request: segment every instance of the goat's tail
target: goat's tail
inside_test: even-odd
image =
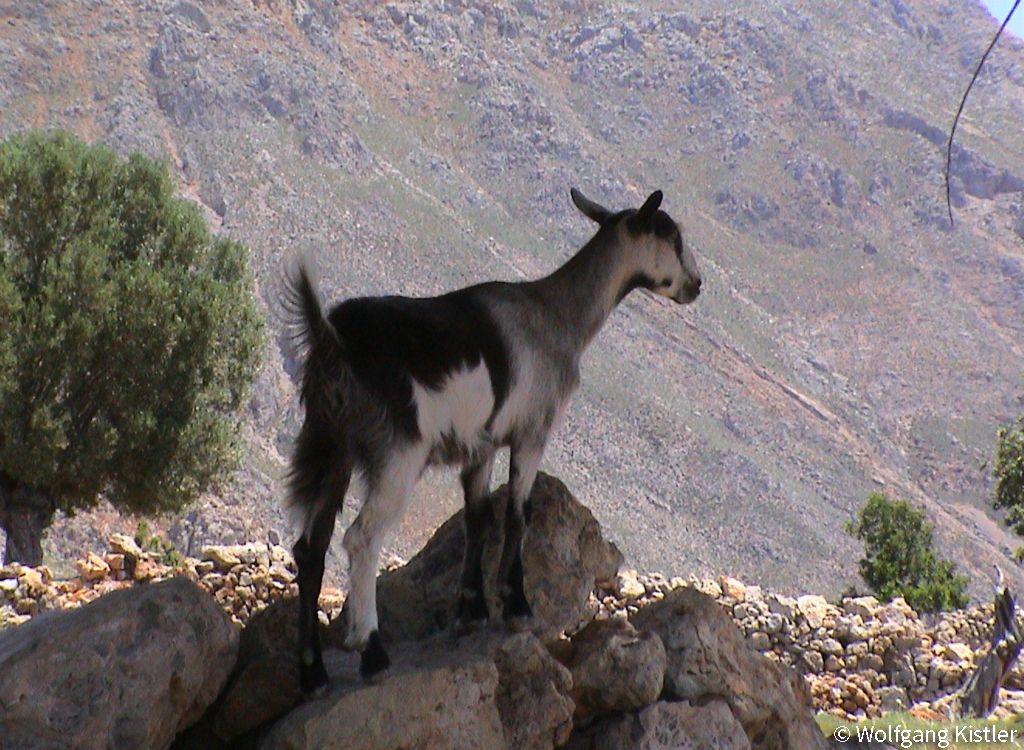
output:
[[[315,285],[304,261],[299,261],[292,275],[288,280],[285,297],[285,307],[290,316],[294,340],[306,353],[308,359],[325,355],[329,353],[336,354],[340,348],[340,340],[336,331],[324,314]]]
[[[305,421],[297,439],[288,475],[289,495],[284,504],[304,537],[309,540],[318,517],[340,508],[351,471],[341,412],[349,376],[342,342],[335,328],[325,316],[313,281],[305,263],[300,261],[288,280],[283,304],[289,315],[293,341],[305,356],[302,374],[301,399],[306,411]]]

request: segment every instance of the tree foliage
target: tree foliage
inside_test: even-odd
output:
[[[996,480],[994,500],[994,508],[1007,508],[1006,524],[1013,528],[1016,533],[1024,535],[1024,416],[1015,427],[1005,426],[998,430],[998,443],[995,464],[995,476]]]
[[[880,599],[887,601],[900,595],[916,610],[929,612],[962,607],[967,604],[966,577],[957,574],[953,563],[938,557],[933,548],[933,525],[926,520],[924,512],[902,499],[891,499],[883,493],[872,492],[855,521],[848,522],[846,531],[865,543],[865,556],[859,561],[859,573]]]
[[[47,523],[55,510],[74,511],[105,497],[123,512],[159,512],[180,508],[236,464],[238,414],[255,373],[262,343],[262,318],[253,296],[246,249],[235,241],[211,235],[196,205],[177,197],[165,166],[137,153],[123,161],[109,148],[87,145],[68,134],[33,131],[0,144],[0,321],[0,486],[0,523],[27,506]]]

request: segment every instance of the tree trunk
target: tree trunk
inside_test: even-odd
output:
[[[6,542],[3,563],[17,562],[35,566],[42,564],[42,537],[54,514],[53,502],[47,493],[10,480],[5,476],[0,476],[0,526],[6,534]]]
[[[997,576],[995,598],[995,614],[991,647],[978,667],[965,684],[961,694],[960,713],[962,717],[988,718],[999,704],[1001,687],[1007,675],[1015,664],[1024,645],[1024,639],[1016,621],[1016,600],[1003,584],[1002,571],[997,567]]]

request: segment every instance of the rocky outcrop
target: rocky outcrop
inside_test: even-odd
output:
[[[708,596],[692,588],[683,588],[673,592],[663,599],[640,610],[631,620],[638,630],[656,632],[666,647],[667,658],[664,691],[667,696],[699,704],[713,698],[723,698],[746,733],[753,750],[786,750],[799,747],[808,750],[827,747],[813,719],[809,692],[799,675],[770,661],[750,648],[728,615]]]
[[[112,593],[74,611],[48,614],[0,634],[0,732],[4,747],[17,748],[167,748],[178,733],[198,719],[222,690],[235,661],[239,632],[209,595],[184,578],[175,579]]]
[[[325,748],[377,750],[400,747],[446,750],[453,747],[485,750],[551,748],[563,743],[571,732],[573,705],[567,694],[571,681],[566,670],[552,658],[537,639],[528,632],[510,636],[500,632],[474,634],[457,640],[448,635],[399,645],[392,652],[395,666],[389,674],[373,684],[364,683],[358,675],[358,657],[333,650],[325,656],[332,681],[327,694],[296,709],[275,725],[260,745],[263,750]]]
[[[609,585],[622,563],[622,555],[612,543],[604,539],[599,525],[591,512],[576,500],[561,481],[542,472],[538,476],[531,495],[534,509],[523,552],[526,593],[537,621],[543,625],[548,636],[553,636],[586,620],[588,597],[597,584]],[[389,641],[421,639],[444,630],[454,621],[455,596],[462,563],[464,544],[463,512],[459,511],[441,526],[420,552],[405,565],[382,574],[377,582],[381,637]],[[485,589],[490,611],[499,616],[501,611],[495,584],[497,563],[500,557],[507,486],[495,494],[495,520],[483,549]]]

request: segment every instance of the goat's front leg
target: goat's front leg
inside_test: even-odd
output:
[[[506,622],[529,619],[532,615],[532,610],[525,596],[523,579],[522,548],[532,509],[529,498],[543,452],[543,440],[529,445],[513,445],[510,459],[509,482],[510,494],[506,509],[503,550],[499,567],[498,580],[503,607],[503,616]]]
[[[463,566],[459,587],[457,618],[457,627],[465,627],[488,619],[489,615],[483,584],[482,555],[485,538],[494,516],[489,496],[490,482],[495,453],[491,451],[481,459],[464,468],[461,475],[465,501],[464,518],[465,546]]]

